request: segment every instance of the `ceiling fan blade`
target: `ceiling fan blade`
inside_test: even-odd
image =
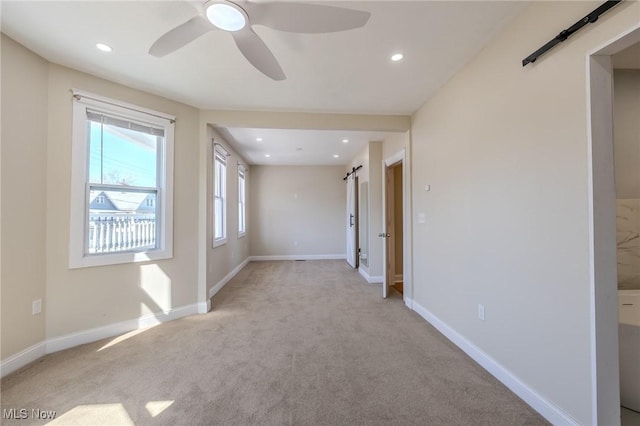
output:
[[[245,57],[254,67],[267,76],[274,80],[279,81],[287,79],[283,71],[275,57],[263,41],[249,26],[242,30],[231,33],[238,48]]]
[[[171,30],[162,36],[153,44],[149,50],[149,54],[158,57],[162,57],[184,46],[214,28],[207,19],[199,15]]]
[[[301,33],[328,33],[354,29],[364,26],[370,18],[370,12],[350,9],[334,6],[319,5],[303,3],[280,2],[260,3],[248,3],[242,3],[251,18],[251,24],[260,24],[281,31]]]

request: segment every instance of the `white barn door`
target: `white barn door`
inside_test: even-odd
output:
[[[356,268],[357,266],[357,229],[356,222],[357,218],[356,211],[356,181],[355,172],[347,177],[347,207],[346,218],[347,230],[346,253],[346,260],[351,267]]]

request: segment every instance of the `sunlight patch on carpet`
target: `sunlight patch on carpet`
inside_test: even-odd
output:
[[[139,329],[126,333],[115,338],[97,350],[99,352],[110,347],[122,342],[137,335],[142,333],[154,327],[159,324]]]
[[[59,425],[121,425],[126,426],[130,425],[135,426],[135,424],[128,414],[124,406],[120,403],[114,403],[112,404],[102,404],[80,405],[63,414],[47,424],[52,426]]]
[[[152,417],[155,417],[161,413],[166,409],[171,406],[174,402],[173,400],[169,400],[165,401],[150,401],[144,406]]]

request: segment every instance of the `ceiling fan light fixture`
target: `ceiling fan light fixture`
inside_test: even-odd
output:
[[[247,25],[248,17],[246,13],[242,8],[231,2],[225,1],[211,1],[206,7],[206,15],[209,21],[215,26],[223,30],[232,32],[241,30]]]

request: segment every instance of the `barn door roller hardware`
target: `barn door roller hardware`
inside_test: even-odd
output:
[[[595,23],[601,15],[624,0],[611,0],[605,2],[586,16],[568,28],[562,31],[553,39],[524,59],[522,61],[523,67],[530,63],[536,62],[537,58],[560,43],[589,23]]]
[[[349,177],[351,175],[355,173],[364,166],[360,165],[357,167],[353,167],[351,172],[348,172],[344,178],[342,179],[346,181]]]

